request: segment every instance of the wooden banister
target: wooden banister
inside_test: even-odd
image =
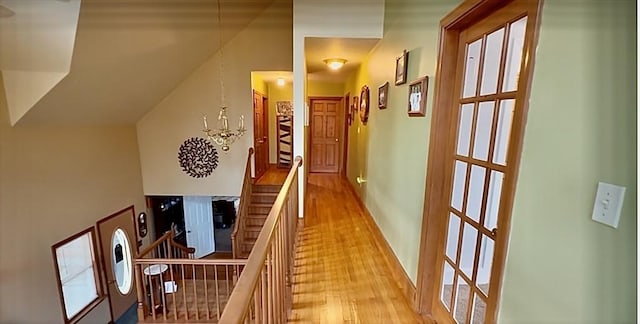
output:
[[[144,249],[138,254],[137,258],[142,258],[146,256],[152,252],[171,237],[172,233],[171,232],[167,232],[159,238],[154,242]]]
[[[295,237],[298,212],[298,169],[302,162],[302,158],[297,156],[281,190],[278,195],[249,256],[245,267],[229,299],[220,319],[220,323],[244,323],[253,319],[259,319],[267,323],[278,322],[282,323],[286,322],[287,312],[291,303],[291,291],[290,287],[293,268],[293,261]]]
[[[236,218],[233,231],[231,235],[232,247],[232,252],[233,258],[238,258],[241,252],[242,247],[241,244],[244,239],[245,223],[244,221],[247,216],[248,212],[249,200],[251,199],[252,191],[252,184],[253,180],[251,176],[251,159],[254,153],[254,149],[249,147],[248,154],[243,181],[242,189],[240,197],[240,202],[236,214]]]

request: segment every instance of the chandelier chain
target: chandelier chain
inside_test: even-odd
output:
[[[224,72],[223,39],[223,32],[221,22],[221,7],[220,0],[217,0],[217,21],[218,27],[219,59],[219,74],[221,94],[220,93],[221,99],[221,106],[226,107],[225,93],[224,84]]]

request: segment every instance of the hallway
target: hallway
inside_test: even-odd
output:
[[[297,249],[293,282],[293,304],[289,322],[294,323],[421,323],[420,319],[393,281],[390,271],[375,244],[373,235],[367,226],[364,213],[353,194],[348,188],[349,184],[337,174],[313,174],[309,174],[304,228],[299,231],[300,241]]]

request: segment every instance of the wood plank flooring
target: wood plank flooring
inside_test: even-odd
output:
[[[349,184],[338,174],[310,174],[307,189],[307,196],[304,228],[300,230],[299,244],[297,249],[293,282],[293,304],[289,322],[294,323],[422,323],[420,317],[416,314],[392,279],[391,274],[374,242],[374,238],[364,220],[365,215],[352,193],[348,188]]]
[[[258,179],[256,180],[255,184],[270,185],[282,185],[285,181],[288,174],[290,170],[289,168],[278,168],[274,165],[270,165],[269,169]]]

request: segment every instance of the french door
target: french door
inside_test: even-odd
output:
[[[532,59],[527,53],[531,48],[535,26],[530,18],[532,0],[514,0],[485,14],[484,18],[475,21],[458,30],[456,42],[449,41],[448,46],[455,47],[455,76],[452,80],[453,95],[446,103],[445,119],[450,127],[442,127],[439,134],[445,154],[430,158],[429,164],[434,163],[443,174],[440,179],[445,191],[432,215],[426,214],[439,220],[434,223],[442,232],[430,234],[439,238],[431,249],[435,249],[435,269],[425,270],[436,277],[438,284],[431,287],[431,310],[435,319],[443,322],[470,323],[495,322],[498,298],[508,236],[508,228],[524,123],[530,69],[527,60]]]

